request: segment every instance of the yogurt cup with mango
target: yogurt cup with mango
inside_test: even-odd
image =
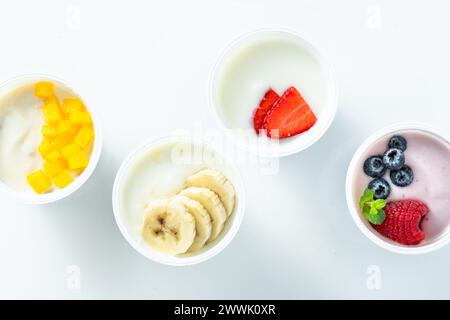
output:
[[[67,196],[79,188],[91,175],[99,159],[101,148],[101,136],[96,119],[86,102],[72,89],[63,82],[52,77],[35,75],[17,77],[0,86],[0,189],[18,199],[28,203],[37,204],[54,202]]]

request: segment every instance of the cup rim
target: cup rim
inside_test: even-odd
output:
[[[242,177],[235,164],[230,163],[228,164],[232,170],[235,177],[235,184],[236,194],[239,198],[230,227],[223,236],[210,248],[199,254],[186,257],[182,257],[166,255],[158,252],[149,246],[144,247],[148,250],[144,250],[143,246],[137,243],[127,228],[120,207],[120,188],[126,176],[126,171],[137,156],[150,151],[154,148],[173,141],[192,141],[193,136],[173,134],[174,135],[163,135],[148,139],[139,145],[130,152],[123,161],[116,175],[113,187],[112,196],[112,201],[113,211],[116,223],[123,237],[125,238],[129,245],[147,259],[164,265],[175,266],[188,266],[198,264],[212,258],[221,252],[231,243],[238,231],[243,221],[246,203],[245,189]],[[208,148],[217,151],[214,147],[204,141],[194,143],[199,143]],[[219,156],[226,159],[222,154],[218,153]]]
[[[362,233],[375,244],[382,248],[395,253],[409,255],[425,254],[441,248],[450,242],[450,232],[446,232],[439,236],[433,242],[420,246],[406,246],[388,242],[375,234],[374,230],[370,230],[362,220],[359,209],[355,205],[353,194],[353,179],[358,166],[359,160],[364,153],[375,141],[392,133],[403,130],[417,130],[426,132],[435,136],[446,142],[450,146],[448,136],[442,128],[430,125],[420,122],[401,122],[386,126],[376,131],[367,137],[360,145],[355,152],[349,164],[346,176],[346,184],[345,188],[346,194],[346,202],[352,218],[354,222]]]
[[[58,190],[54,192],[43,194],[35,194],[13,189],[1,180],[0,181],[0,192],[10,196],[21,203],[32,205],[39,205],[53,203],[66,198],[73,194],[87,182],[93,173],[99,161],[101,154],[103,142],[102,130],[99,122],[99,118],[95,110],[78,91],[74,90],[72,86],[68,84],[68,82],[58,77],[43,73],[30,73],[16,76],[0,83],[0,89],[4,88],[7,86],[17,84],[17,86],[39,80],[47,80],[56,82],[66,87],[80,97],[85,103],[86,107],[91,115],[94,129],[95,137],[93,150],[88,165],[79,177],[73,181],[70,185],[63,189]]]
[[[218,122],[220,127],[225,130],[230,128],[224,122],[219,113],[216,100],[215,89],[218,73],[226,58],[229,54],[233,53],[233,50],[246,43],[246,40],[252,39],[254,36],[268,34],[282,34],[299,40],[305,44],[305,48],[310,52],[326,72],[326,81],[331,88],[328,105],[331,111],[328,121],[324,124],[322,130],[306,144],[302,145],[295,143],[292,147],[285,151],[271,152],[266,152],[259,150],[254,150],[238,140],[236,144],[240,148],[254,155],[272,158],[289,156],[303,151],[309,148],[323,137],[330,127],[334,120],[338,110],[339,90],[337,75],[335,68],[323,54],[321,50],[306,37],[298,32],[288,28],[260,28],[258,29],[246,32],[234,38],[223,47],[210,70],[208,81],[208,106],[213,109],[215,121]],[[291,137],[295,139],[300,137]]]

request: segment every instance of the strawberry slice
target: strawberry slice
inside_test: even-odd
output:
[[[260,131],[262,129],[263,129],[264,120],[267,114],[270,110],[274,104],[279,98],[279,96],[274,90],[270,88],[265,94],[259,105],[259,106],[254,113],[253,118],[253,125],[255,130],[258,135]]]
[[[316,123],[317,118],[307,103],[298,91],[293,87],[289,87],[273,106],[266,116],[263,127],[266,131],[267,137],[281,138],[285,138],[293,136],[309,130]]]

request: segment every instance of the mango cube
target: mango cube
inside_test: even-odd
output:
[[[45,121],[49,124],[54,124],[62,120],[62,115],[59,107],[58,104],[54,103],[55,102],[51,102],[45,105],[44,104],[44,109],[43,109]]]
[[[41,132],[44,137],[48,139],[53,139],[56,137],[57,133],[57,128],[53,126],[49,125],[45,125],[41,127]]]
[[[86,154],[82,151],[69,156],[67,160],[69,169],[72,170],[82,169],[86,167],[88,165],[89,161],[88,156],[87,158]]]
[[[74,138],[74,135],[70,132],[68,132],[57,136],[51,143],[51,148],[56,149],[61,149],[66,146],[72,143]]]
[[[94,130],[87,126],[83,126],[75,137],[74,142],[84,149],[93,139],[94,137]]]
[[[32,173],[27,176],[27,180],[30,185],[36,193],[41,194],[42,194],[50,190],[52,185],[50,180],[49,179],[42,170],[39,170],[33,173]]]
[[[69,114],[69,119],[72,124],[77,125],[88,125],[92,123],[92,119],[89,113],[85,111],[74,111]]]
[[[46,124],[42,126],[41,131],[44,138],[38,148],[39,152],[45,160],[42,170],[37,171],[27,176],[27,180],[33,189],[38,193],[44,193],[48,191],[52,188],[52,180],[55,185],[60,188],[64,188],[74,181],[71,171],[78,173],[88,166],[89,158],[84,150],[94,138],[94,131],[92,128],[92,120],[91,115],[87,111],[82,100],[79,97],[63,99],[61,105],[58,98],[55,94],[55,84],[44,81],[35,83],[35,96],[44,100],[43,113]]]
[[[77,144],[71,144],[61,149],[61,153],[63,158],[67,160],[72,155],[82,151],[79,145]]]
[[[72,126],[71,122],[67,120],[62,120],[62,121],[58,123],[56,127],[57,131],[57,134],[60,135],[71,132],[74,133],[76,129]]]
[[[55,176],[53,180],[56,186],[60,188],[63,188],[73,182],[73,178],[71,176],[69,171],[67,170],[63,170],[56,176]]]
[[[62,105],[62,112],[65,114],[69,114],[76,111],[84,111],[84,105],[80,98],[67,98],[63,100]]]
[[[61,154],[60,152],[56,150],[53,150],[48,153],[44,155],[44,159],[48,161],[53,162],[58,160],[61,159]]]
[[[52,96],[44,98],[44,104],[48,104],[53,103],[57,104],[59,107],[59,101],[56,95],[53,94]]]
[[[35,85],[35,92],[34,92],[36,97],[43,99],[51,97],[54,95],[54,88],[55,88],[54,84],[50,82],[43,81],[41,82],[37,82]]]
[[[61,160],[56,160],[58,161],[49,162],[45,162],[43,166],[44,168],[44,170],[47,176],[52,177],[53,177],[57,176],[60,172],[64,170],[64,162]]]
[[[38,148],[38,150],[44,158],[46,154],[47,154],[52,150],[52,146],[50,141],[47,139],[43,139],[41,143]]]

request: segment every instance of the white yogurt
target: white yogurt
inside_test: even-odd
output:
[[[42,140],[41,128],[44,123],[44,118],[41,107],[44,103],[34,95],[34,83],[27,83],[14,88],[7,92],[1,94],[0,101],[0,180],[10,187],[16,190],[34,193],[27,181],[26,176],[32,172],[41,168],[43,163],[43,159],[38,151],[38,147]],[[67,88],[57,87],[54,92],[60,99],[77,96]]]
[[[213,150],[201,145],[194,145],[188,142],[177,141],[177,142],[167,142],[154,146],[146,152],[143,152],[134,158],[124,173],[124,179],[119,194],[120,209],[124,214],[129,227],[133,230],[133,235],[137,241],[141,241],[140,231],[142,227],[144,210],[146,205],[153,200],[164,199],[175,195],[183,189],[186,178],[196,172],[205,167],[214,168],[222,172],[235,186],[235,180],[230,167],[223,160],[217,157]]]
[[[263,30],[244,35],[236,40],[224,51],[212,73],[210,93],[210,103],[214,107],[220,121],[226,128],[246,133],[246,139],[240,139],[239,144],[253,153],[265,156],[284,156],[304,150],[313,144],[326,132],[334,118],[337,108],[337,84],[334,71],[315,47],[301,37],[291,32],[275,30]],[[261,100],[269,88],[274,89],[280,96],[291,86],[295,87],[302,95],[318,118],[316,124],[309,130],[301,134],[289,138],[281,139],[275,149],[268,143],[270,139],[262,135],[257,136],[254,131],[252,121],[253,115]]]
[[[113,208],[116,221],[122,234],[132,247],[146,257],[154,261],[168,265],[181,266],[196,264],[211,258],[223,250],[231,241],[237,232],[242,221],[245,208],[245,192],[242,180],[236,167],[216,152],[214,147],[200,143],[195,143],[194,139],[188,137],[168,136],[145,144],[131,153],[121,166],[116,177],[113,190]],[[141,234],[145,205],[154,200],[170,197],[176,194],[184,188],[185,179],[190,175],[206,167],[221,171],[234,186],[236,193],[236,204],[219,237],[196,252],[173,256],[156,251],[143,240]]]
[[[315,57],[302,46],[292,39],[273,36],[253,41],[240,48],[227,59],[218,78],[218,88],[217,94],[219,111],[226,125],[231,128],[252,128],[251,120],[255,109],[268,89],[272,88],[280,95],[287,89],[292,86],[296,87],[320,119],[321,113],[325,106],[328,95],[325,77],[322,67]]]
[[[33,192],[27,182],[26,177],[29,173],[38,169],[42,166],[42,162],[41,157],[37,149],[42,139],[41,131],[41,127],[44,123],[44,119],[40,107],[43,102],[34,96],[34,88],[32,84],[15,89],[0,99],[0,179],[5,183],[11,187],[18,190],[26,190]]]

